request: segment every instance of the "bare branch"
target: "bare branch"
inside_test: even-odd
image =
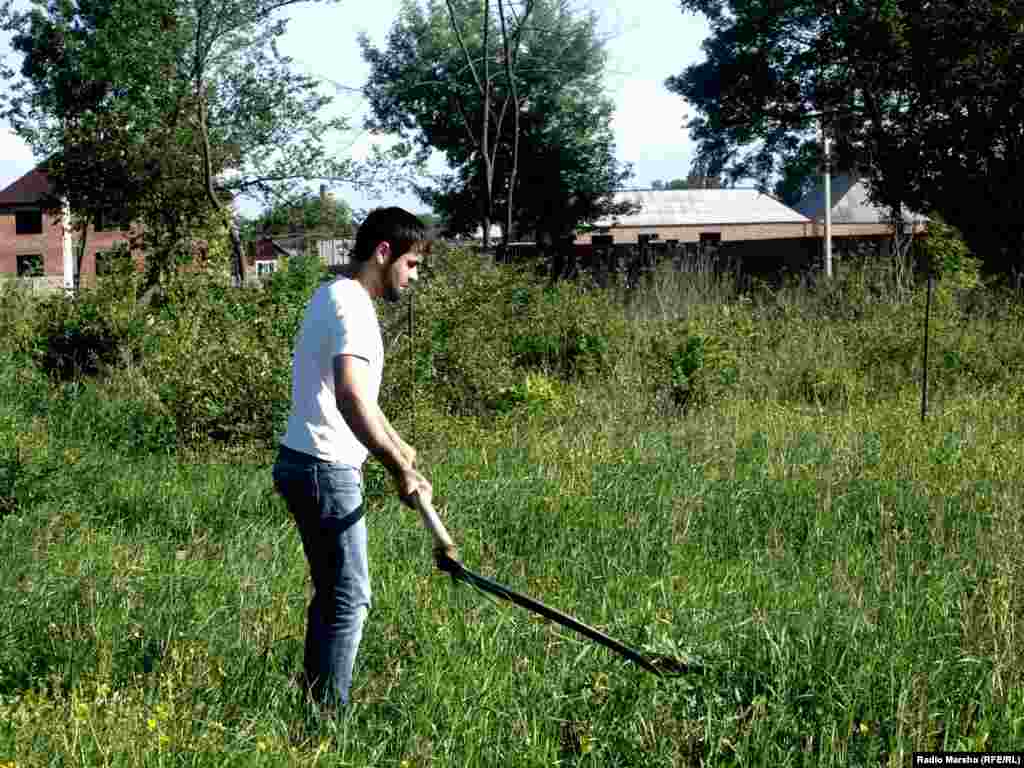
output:
[[[459,27],[451,0],[446,0],[446,4],[450,15],[452,27],[456,35],[458,41],[476,84],[482,95],[484,95],[484,89],[465,43]]]

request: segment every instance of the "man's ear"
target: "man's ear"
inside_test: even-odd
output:
[[[378,244],[375,254],[376,259],[381,266],[385,266],[388,262],[390,254],[390,245],[387,241],[383,241]]]

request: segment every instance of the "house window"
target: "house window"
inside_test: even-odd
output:
[[[17,275],[22,278],[41,277],[44,275],[42,254],[21,254],[17,256]]]
[[[717,246],[721,241],[721,233],[700,233],[700,242],[702,246]]]
[[[42,234],[42,210],[36,210],[34,211],[17,211],[15,215],[16,217],[16,235],[21,235]]]

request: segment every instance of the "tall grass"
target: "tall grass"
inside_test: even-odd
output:
[[[298,687],[307,581],[300,543],[268,477],[282,376],[298,310],[317,280],[307,272],[262,294],[217,294],[213,307],[183,286],[184,305],[125,309],[119,338],[139,356],[115,355],[93,375],[64,378],[45,366],[47,337],[81,321],[74,308],[0,300],[6,340],[0,363],[0,765],[854,765],[907,765],[913,750],[1014,749],[1024,742],[1024,666],[1016,649],[1024,626],[1022,505],[1024,326],[1019,306],[984,289],[939,289],[933,330],[932,411],[923,423],[919,411],[921,293],[900,301],[869,275],[851,275],[835,284],[740,293],[727,275],[667,273],[627,302],[610,292],[535,285],[526,272],[482,269],[459,253],[441,255],[417,298],[415,334],[409,338],[403,305],[383,317],[389,352],[384,406],[401,432],[414,435],[441,510],[467,564],[644,650],[701,659],[705,672],[661,681],[559,628],[455,584],[431,568],[428,537],[374,464],[367,467],[373,606],[359,659],[351,711],[336,720],[322,720],[305,705]],[[242,409],[246,379],[214,356],[238,337],[236,366],[266,366],[255,380],[257,408]],[[207,382],[192,362],[176,366],[184,354],[207,362]]]

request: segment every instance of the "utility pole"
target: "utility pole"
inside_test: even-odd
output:
[[[831,235],[831,191],[830,187],[831,177],[830,141],[827,125],[823,124],[821,131],[823,140],[824,156],[824,203],[825,207],[824,216],[824,260],[826,276],[831,279],[833,275],[832,262]]]

